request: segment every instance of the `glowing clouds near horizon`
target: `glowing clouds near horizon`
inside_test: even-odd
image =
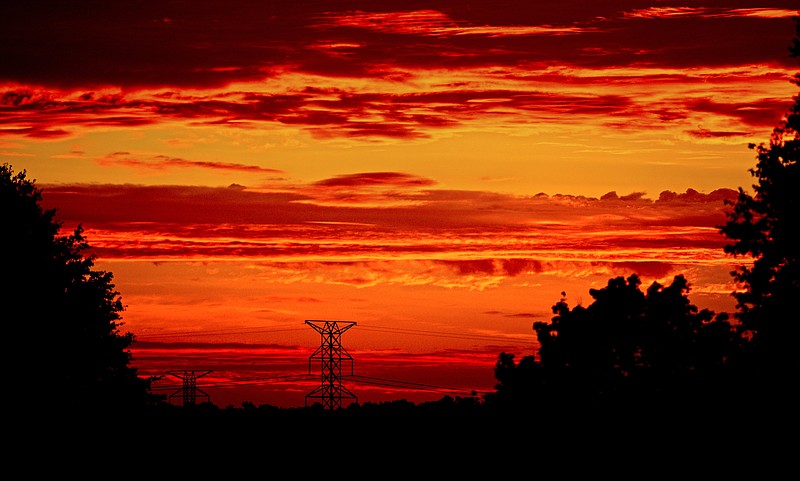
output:
[[[414,321],[420,313],[440,310],[441,290],[464,293],[502,291],[478,296],[505,298],[505,291],[538,293],[537,288],[547,284],[547,293],[513,301],[503,309],[512,312],[535,312],[544,319],[556,293],[574,284],[578,292],[614,276],[637,273],[646,281],[668,282],[674,274],[685,273],[691,282],[702,279],[706,295],[718,297],[712,304],[719,306],[733,287],[728,277],[733,261],[721,251],[725,241],[715,227],[724,221],[724,200],[734,198],[735,190],[723,189],[706,194],[691,190],[684,193],[664,192],[655,201],[638,194],[620,196],[613,192],[599,198],[541,195],[526,197],[488,193],[432,190],[430,181],[406,174],[389,172],[336,177],[297,189],[293,193],[252,191],[243,186],[220,188],[101,185],[45,186],[44,204],[56,206],[67,229],[81,222],[101,266],[112,267],[138,310],[148,312],[150,325],[189,325],[193,316],[208,328],[236,323],[246,326],[266,320],[286,322],[308,310],[322,310],[320,317],[339,309],[362,319],[382,318],[375,293],[402,290],[420,295],[414,306],[398,307],[389,318],[406,310],[405,321],[428,322],[429,313]],[[348,194],[332,204],[324,187],[338,192],[346,186]],[[280,292],[286,293],[279,302],[257,303]],[[450,313],[469,313],[469,301]],[[468,314],[478,327],[482,315]],[[296,300],[310,297],[318,299],[313,304]],[[729,292],[721,295],[720,286],[729,286]],[[144,316],[134,313],[137,325]]]

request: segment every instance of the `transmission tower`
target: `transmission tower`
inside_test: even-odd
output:
[[[318,359],[321,364],[321,385],[305,396],[306,407],[310,399],[319,399],[324,409],[334,410],[341,407],[343,397],[357,400],[356,396],[344,387],[341,382],[341,368],[342,360],[349,360],[351,364],[351,376],[353,372],[353,359],[341,345],[341,335],[347,330],[357,324],[351,321],[337,321],[307,320],[304,322],[321,334],[321,344],[309,358],[309,375],[311,371],[312,359]]]
[[[210,402],[210,396],[206,393],[197,387],[196,380],[212,372],[211,370],[200,371],[190,370],[185,370],[181,372],[177,371],[167,371],[168,374],[183,380],[183,386],[169,396],[170,400],[174,397],[181,395],[183,399],[183,406],[195,405],[197,400],[197,393],[199,392],[201,396],[205,398],[205,400]]]

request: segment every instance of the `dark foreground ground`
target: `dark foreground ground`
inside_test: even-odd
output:
[[[397,406],[393,409],[343,409],[335,411],[309,408],[281,409],[266,406],[241,409],[170,408],[137,413],[83,413],[55,418],[14,418],[16,428],[5,436],[11,441],[10,462],[33,456],[39,461],[26,464],[30,469],[58,468],[59,478],[71,473],[86,477],[159,478],[169,476],[234,479],[286,477],[311,476],[393,479],[416,476],[472,479],[545,475],[574,478],[634,477],[638,479],[695,478],[699,476],[771,479],[796,479],[800,457],[798,408],[776,405],[774,409],[751,410],[718,406],[576,406],[520,411],[450,410],[437,406]]]

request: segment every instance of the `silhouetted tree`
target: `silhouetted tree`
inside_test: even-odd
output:
[[[495,365],[494,372],[495,379],[499,382],[495,386],[496,392],[484,395],[484,402],[487,407],[492,408],[497,406],[514,411],[529,409],[535,404],[551,404],[554,390],[549,389],[541,364],[537,362],[535,356],[523,356],[517,365],[515,355],[511,353],[501,352]]]
[[[593,404],[613,402],[665,401],[713,395],[712,388],[720,388],[727,374],[727,362],[738,347],[736,333],[724,313],[716,316],[707,309],[700,310],[688,300],[689,284],[682,275],[675,276],[668,287],[655,282],[644,292],[640,291],[640,278],[634,274],[627,278],[617,277],[609,280],[605,288],[589,290],[594,300],[587,308],[579,305],[570,310],[565,295],[552,307],[554,316],[550,322],[535,322],[533,327],[540,345],[538,356],[525,356],[516,366],[512,355],[502,352],[495,367],[495,376],[498,381],[496,402],[530,406],[537,402],[562,405],[578,403]]]
[[[739,360],[743,367],[753,369],[753,379],[765,380],[774,386],[786,381],[788,390],[797,390],[800,370],[800,350],[796,347],[800,341],[800,318],[797,313],[800,296],[800,168],[800,95],[797,95],[790,109],[772,133],[769,144],[749,145],[756,153],[757,165],[749,171],[757,181],[752,195],[740,188],[736,202],[727,202],[732,206],[727,223],[720,227],[722,233],[732,242],[724,247],[725,252],[736,257],[750,257],[753,264],[740,266],[731,274],[743,289],[734,293],[737,303],[737,315],[742,333],[751,339],[747,346],[747,356]],[[791,57],[800,58],[800,17],[795,17],[796,35],[789,49]],[[800,86],[800,74],[796,74],[793,83]]]
[[[540,346],[538,357],[526,356],[516,365],[513,354],[501,353],[495,366],[496,392],[486,397],[487,403],[531,406],[544,400],[557,403],[606,400],[713,401],[712,406],[733,403],[765,409],[786,406],[796,409],[800,364],[800,323],[796,304],[800,296],[800,189],[800,94],[774,132],[768,145],[749,146],[756,150],[758,163],[750,172],[758,181],[753,196],[741,189],[725,224],[719,230],[733,242],[724,247],[725,253],[753,258],[752,266],[741,266],[731,274],[745,289],[735,293],[738,323],[730,324],[727,314],[698,309],[688,301],[688,284],[683,276],[676,276],[668,287],[654,282],[643,294],[638,276],[612,278],[605,288],[590,290],[594,303],[569,309],[564,292],[560,301],[554,305],[552,322],[535,322],[534,326]],[[800,17],[795,17],[796,35],[789,50],[792,57],[800,57]],[[800,74],[796,75],[793,83],[800,85]]]
[[[59,236],[61,223],[54,220],[56,209],[44,210],[41,206],[41,190],[21,172],[15,174],[11,166],[0,165],[0,201],[2,230],[0,250],[3,254],[0,305],[5,329],[4,350],[10,358],[6,368],[10,370],[11,385],[4,389],[6,399],[22,407],[35,406],[40,409],[75,409],[125,412],[130,409],[143,406],[156,399],[149,394],[151,379],[141,379],[130,365],[132,357],[128,348],[135,338],[131,333],[119,333],[121,313],[124,309],[119,293],[115,291],[111,273],[94,269],[94,255],[84,255],[90,247],[79,225],[70,236]]]

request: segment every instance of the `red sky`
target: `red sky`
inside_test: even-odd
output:
[[[725,257],[717,228],[737,187],[750,189],[755,156],[747,144],[765,142],[798,91],[790,81],[798,66],[787,50],[794,36],[796,2],[633,1],[603,2],[458,1],[183,2],[137,1],[135,10],[115,2],[17,2],[0,6],[0,156],[44,189],[44,205],[57,209],[65,234],[81,222],[97,257],[96,268],[111,271],[125,306],[122,331],[135,333],[134,364],[143,375],[212,370],[197,383],[216,404],[264,403],[298,407],[319,382],[319,367],[308,363],[321,338],[305,320],[339,320],[357,323],[340,338],[351,358],[354,376],[343,383],[362,402],[405,398],[416,401],[494,390],[493,368],[499,352],[533,355],[537,346],[531,323],[551,318],[550,308],[565,290],[570,305],[590,304],[589,288],[604,286],[610,277],[639,273],[645,286],[683,274],[690,280],[692,303],[718,311],[733,312],[731,269],[741,260]],[[168,394],[178,389],[179,379],[170,376],[155,385]]]

